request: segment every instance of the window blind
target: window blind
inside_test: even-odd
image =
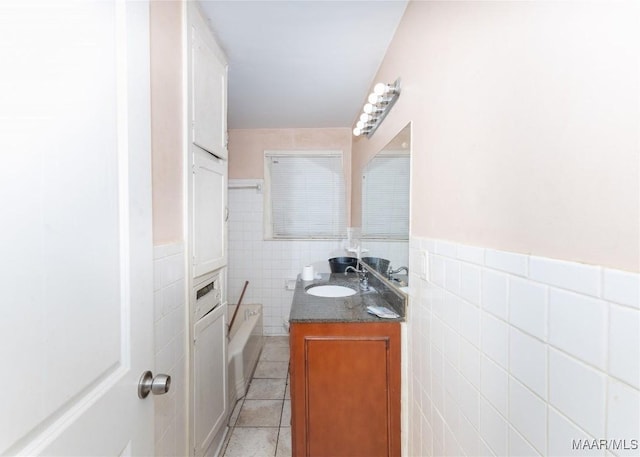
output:
[[[375,156],[368,164],[362,177],[363,206],[362,213],[362,235],[370,238],[407,239],[409,232],[409,221],[410,159],[408,155]]]
[[[345,186],[342,161],[342,154],[315,154],[303,153],[299,154],[269,153],[265,159],[269,174],[272,238],[341,238],[346,235]]]

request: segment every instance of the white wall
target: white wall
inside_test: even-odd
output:
[[[625,440],[629,449],[640,436],[640,275],[595,266],[413,237],[410,250],[411,274],[411,300],[407,322],[409,355],[408,455],[434,456],[447,455],[547,455],[553,456],[604,455],[604,447],[599,451],[572,451],[572,440]],[[429,269],[426,277],[421,277],[421,258],[427,253]],[[609,443],[610,455],[637,455],[639,450],[621,451],[612,449]]]
[[[155,412],[155,456],[187,456],[187,402],[188,397],[187,374],[188,363],[187,352],[185,282],[184,247],[182,243],[154,246],[154,291],[155,365],[154,374],[162,373],[171,375],[171,387],[167,394],[153,397]]]
[[[187,365],[185,287],[184,241],[182,211],[183,207],[182,80],[182,67],[183,1],[153,0],[150,4],[151,86],[153,205],[155,336],[155,373],[164,373],[172,376],[172,384],[169,394],[154,397],[155,409],[155,456],[184,456],[187,452],[186,408],[188,395],[186,381]]]

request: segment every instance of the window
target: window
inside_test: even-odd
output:
[[[408,239],[409,229],[409,190],[410,160],[409,155],[405,154],[379,154],[368,163],[362,176],[362,236],[368,238],[393,239]]]
[[[265,151],[265,239],[305,239],[316,238],[321,239],[344,238],[346,233],[345,184],[341,151]]]

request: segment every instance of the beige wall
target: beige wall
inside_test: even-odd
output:
[[[182,18],[183,4],[179,1],[155,1],[150,2],[151,72],[152,156],[153,170],[153,230],[154,246],[183,240],[182,217],[183,188],[182,190],[183,158],[182,129],[183,122],[182,103]]]
[[[264,150],[296,150],[331,149],[343,151],[344,171],[346,181],[347,203],[351,200],[350,194],[351,160],[351,130],[347,128],[324,128],[310,129],[241,129],[229,130],[229,179],[264,179]],[[351,205],[347,204],[348,212]]]
[[[357,138],[353,146],[353,177],[359,176],[363,164],[408,122],[413,120],[412,209],[411,235],[450,240],[468,244],[639,271],[639,127],[640,123],[639,84],[640,29],[638,25],[638,4],[604,2],[587,4],[574,2],[414,2],[410,4],[375,80],[390,82],[401,76],[404,88],[398,102],[371,140]],[[359,225],[360,180],[353,178],[352,223]]]

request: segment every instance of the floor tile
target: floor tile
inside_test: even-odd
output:
[[[265,347],[274,346],[285,347],[289,347],[289,337],[287,336],[276,336],[274,337],[267,337],[265,341]]]
[[[236,427],[278,427],[280,423],[283,400],[245,400],[236,423]]]
[[[251,382],[246,398],[247,399],[262,399],[264,400],[269,399],[273,400],[277,399],[282,400],[285,394],[286,380],[284,379],[266,379],[254,378]]]
[[[233,429],[227,448],[225,452],[225,457],[270,457],[275,455],[278,436],[278,428],[245,428],[239,427]]]
[[[289,352],[289,347],[279,346],[267,346],[269,347],[264,347],[260,358],[261,361],[277,361],[288,362],[290,353]]]
[[[290,392],[288,366],[289,356],[288,337],[266,337],[263,351],[248,390],[246,397],[237,401],[229,420],[230,430],[221,449],[223,457],[271,457],[275,455],[281,457],[291,457]]]
[[[279,378],[286,379],[288,374],[288,362],[277,362],[259,361],[254,374],[254,378]]]
[[[282,416],[280,424],[281,427],[290,427],[291,425],[291,401],[289,400],[285,400],[283,405]]]
[[[278,438],[276,457],[292,457],[291,438],[291,427],[281,427]]]

